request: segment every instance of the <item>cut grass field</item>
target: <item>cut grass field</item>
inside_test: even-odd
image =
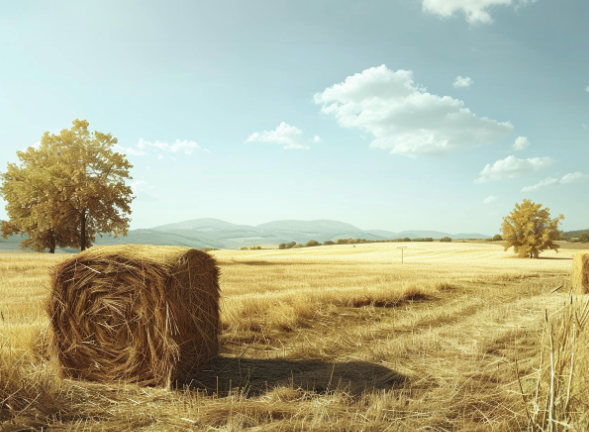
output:
[[[104,385],[60,378],[58,366],[47,355],[48,319],[44,307],[49,291],[49,267],[67,258],[45,254],[0,253],[0,423],[6,431],[37,430],[73,430],[164,431],[168,430],[255,431],[507,431],[534,430],[584,430],[587,425],[587,388],[582,372],[589,365],[581,299],[571,300],[568,292],[573,250],[543,253],[540,259],[519,259],[495,244],[459,243],[387,243],[319,247],[293,250],[211,251],[221,267],[222,310],[221,357],[213,369],[203,371],[188,388],[168,390],[127,385]],[[397,246],[407,246],[403,265]]]

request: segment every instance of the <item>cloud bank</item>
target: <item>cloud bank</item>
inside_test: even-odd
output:
[[[457,12],[463,12],[467,21],[471,24],[479,24],[484,23],[488,24],[493,22],[488,10],[493,7],[502,5],[507,6],[516,3],[516,8],[537,1],[535,0],[521,0],[517,1],[511,0],[423,0],[422,5],[423,12],[434,14],[444,18],[452,17]]]
[[[349,128],[357,128],[369,133],[376,137],[369,146],[390,150],[390,153],[414,157],[425,155],[441,155],[470,148],[489,143],[512,132],[513,126],[508,122],[500,122],[483,117],[478,117],[465,107],[462,101],[446,96],[442,97],[428,93],[425,89],[414,84],[412,71],[403,70],[393,71],[382,65],[347,77],[344,82],[332,86],[314,95],[314,102],[322,105],[321,112],[334,116],[340,125]]]
[[[479,184],[491,181],[515,178],[540,171],[553,164],[554,160],[548,157],[539,157],[524,159],[520,159],[511,155],[503,159],[497,161],[492,165],[488,163],[479,174],[479,178],[475,180],[475,183]]]
[[[309,144],[320,142],[321,140],[317,135],[311,140],[304,138],[301,130],[294,126],[291,126],[282,121],[274,131],[255,132],[250,135],[245,142],[259,142],[277,144],[281,146],[285,149],[309,149]]]

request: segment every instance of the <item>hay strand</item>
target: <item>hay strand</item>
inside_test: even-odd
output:
[[[53,287],[48,306],[53,332],[53,347],[66,376],[100,382],[133,382],[141,385],[168,386],[173,382],[186,382],[218,355],[219,301],[218,268],[214,259],[206,253],[190,248],[135,245],[94,247],[56,266],[53,272]]]
[[[589,294],[589,254],[575,254],[573,257],[572,282],[573,290],[575,294]]]

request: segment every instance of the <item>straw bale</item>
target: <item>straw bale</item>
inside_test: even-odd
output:
[[[218,268],[214,259],[208,253],[189,248],[139,245],[93,247],[56,266],[53,272],[53,286],[48,305],[53,333],[53,348],[66,376],[100,382],[133,382],[141,385],[168,386],[174,382],[187,382],[201,369],[216,358],[218,353],[219,301]]]
[[[589,254],[582,254],[575,254],[573,258],[572,283],[574,292],[577,294],[589,294]]]

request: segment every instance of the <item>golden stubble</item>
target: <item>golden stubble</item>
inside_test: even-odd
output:
[[[0,379],[1,421],[14,425],[73,430],[232,430],[320,430],[411,431],[430,426],[431,430],[496,431],[526,430],[528,421],[518,382],[518,373],[527,393],[539,365],[546,314],[554,321],[567,298],[573,251],[546,252],[537,260],[516,258],[497,245],[469,243],[407,244],[403,265],[397,243],[331,246],[291,250],[211,251],[221,268],[222,312],[221,354],[217,366],[196,378],[191,389],[166,390],[119,384],[105,385],[59,378],[55,363],[47,355],[46,342],[49,320],[43,309],[49,293],[49,268],[67,257],[32,253],[0,254]],[[566,286],[555,292],[550,292],[562,283]],[[527,403],[533,407],[530,392]]]

